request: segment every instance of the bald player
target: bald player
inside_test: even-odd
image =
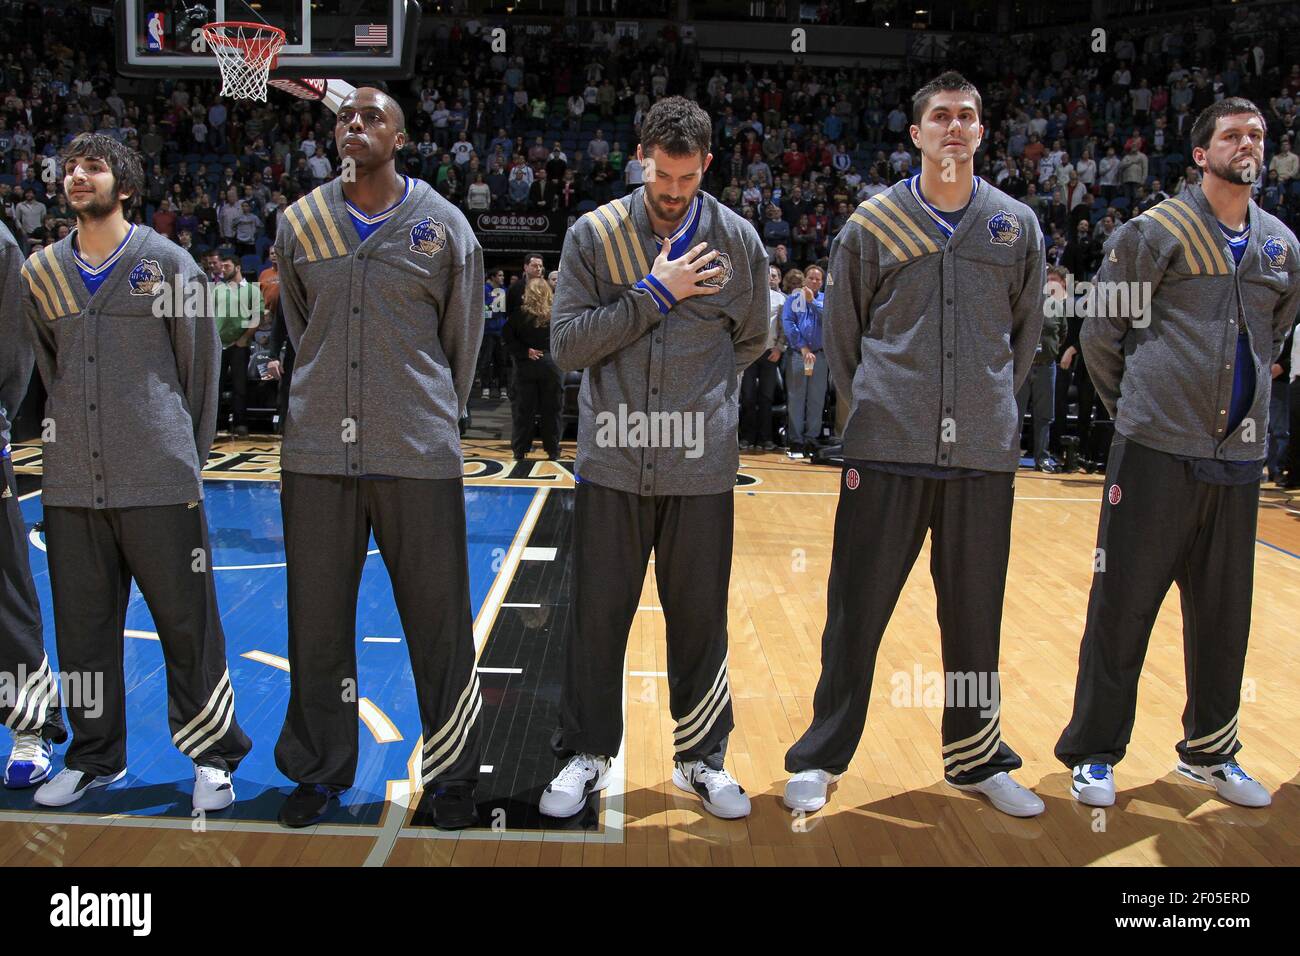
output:
[[[456,830],[476,822],[474,791],[480,763],[480,692],[475,670],[458,420],[466,407],[483,330],[481,249],[463,215],[424,182],[398,174],[394,158],[406,142],[404,114],[396,101],[378,89],[363,86],[341,102],[334,131],[343,173],[288,207],[278,238],[282,309],[297,357],[282,451],[282,507],[287,563],[291,697],[276,752],[277,767],[299,785],[283,804],[279,820],[288,827],[306,827],[325,817],[332,799],[353,783],[358,755],[358,698],[355,635],[357,595],[372,530],[388,570],[412,665],[423,730],[420,773],[437,827]]]

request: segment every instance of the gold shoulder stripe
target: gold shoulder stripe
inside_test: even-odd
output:
[[[315,242],[319,257],[324,260],[333,257],[332,250],[328,245],[324,234],[316,220],[316,216],[310,200],[310,194],[304,198],[297,211],[310,232]]]
[[[617,258],[622,267],[622,273],[627,278],[617,280],[632,285],[642,277],[636,275],[628,248],[622,220],[627,214],[620,203],[612,202],[600,207],[595,211],[607,231],[607,236],[612,237],[613,246],[617,248]],[[617,271],[613,267],[612,249],[607,240],[607,251],[611,256],[611,275]],[[619,216],[619,211],[623,211],[623,216]]]
[[[1193,252],[1193,245],[1190,239],[1185,233],[1183,224],[1174,219],[1170,212],[1162,208],[1163,203],[1148,210],[1145,214],[1157,222],[1178,239],[1183,249],[1184,255],[1190,265],[1192,274],[1197,275],[1209,270],[1208,262],[1205,271],[1201,266],[1201,258]]]
[[[303,247],[309,262],[314,262],[319,258],[314,244],[306,232],[299,211],[300,200],[286,209],[285,217],[293,231],[298,241]]]
[[[38,281],[38,285],[44,291],[49,309],[49,317],[51,321],[60,317],[71,311],[62,301],[50,274],[45,259],[49,247],[34,254],[28,261]]]
[[[47,321],[52,321],[56,316],[49,299],[36,274],[38,268],[34,262],[35,256],[25,262],[21,268],[22,274],[29,288],[43,312]]]
[[[880,205],[891,211],[901,222],[909,227],[920,240],[921,246],[928,252],[935,253],[939,252],[939,248],[930,238],[919,224],[905,213],[886,193],[879,193],[866,202]]]
[[[76,298],[65,276],[52,246],[48,246],[42,251],[45,257],[44,264],[49,268],[57,283],[66,303],[66,310],[63,314],[70,314],[78,311]]]
[[[1174,215],[1180,217],[1191,229],[1191,237],[1195,240],[1198,234],[1207,252],[1207,261],[1217,266],[1216,274],[1230,274],[1231,270],[1218,243],[1210,233],[1198,213],[1182,200],[1172,198],[1159,205],[1169,205]]]
[[[347,254],[347,247],[337,229],[331,213],[325,201],[322,186],[312,191],[307,198],[313,201],[317,212],[329,235],[337,256],[343,256]]]
[[[850,216],[850,221],[854,222],[871,232],[879,242],[883,244],[896,259],[901,262],[911,258],[886,234],[884,230],[873,221],[867,218],[859,209]]]
[[[614,254],[611,238],[602,218],[598,215],[596,210],[586,214],[584,218],[589,219],[602,243],[607,267],[614,282],[621,284],[626,282],[618,268],[617,260]]]

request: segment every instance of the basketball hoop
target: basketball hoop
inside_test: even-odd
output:
[[[231,21],[205,24],[202,30],[205,40],[217,59],[223,83],[220,95],[236,98],[266,101],[269,72],[286,41],[284,30],[264,24]]]

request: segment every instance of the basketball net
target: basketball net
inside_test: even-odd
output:
[[[218,22],[206,24],[202,29],[203,36],[217,60],[223,83],[220,95],[234,98],[266,101],[269,72],[285,42],[286,36],[283,30],[268,25],[243,22]]]

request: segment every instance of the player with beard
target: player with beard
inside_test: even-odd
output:
[[[828,785],[847,769],[864,730],[876,657],[882,637],[928,531],[931,537],[931,565],[946,680],[941,732],[944,777],[949,786],[985,795],[999,811],[1020,817],[1042,813],[1044,802],[1009,776],[1022,762],[1001,736],[999,662],[1001,621],[1021,425],[1015,396],[1029,373],[1044,318],[1045,263],[1041,233],[1032,210],[974,175],[972,162],[983,136],[980,92],[959,74],[948,71],[913,94],[911,140],[923,155],[920,173],[861,203],[833,242],[826,284],[824,346],[836,387],[852,401],[844,432],[844,471],[836,516],[821,664],[812,724],[786,754],[785,804],[793,810],[812,812],[826,804]]]
[[[769,309],[767,257],[754,228],[700,188],[710,161],[711,120],[697,105],[678,96],[657,102],[644,117],[636,158],[645,165],[644,185],[582,217],[566,235],[551,325],[552,356],[561,369],[582,369],[573,543],[572,620],[566,647],[566,674],[553,750],[567,762],[540,798],[540,812],[551,817],[569,817],[586,807],[589,794],[604,787],[621,743],[625,654],[651,551],[666,624],[670,710],[676,722],[674,784],[701,797],[708,812],[728,819],[749,814],[750,798],[724,768],[725,747],[733,722],[727,668],[727,600],[733,537],[733,492],[738,464],[738,376],[763,349]]]
[[[46,415],[54,430],[43,446],[42,501],[59,662],[62,672],[82,676],[82,693],[65,701],[72,737],[61,772],[37,789],[36,803],[61,807],[122,778],[126,771],[126,693],[123,666],[124,631],[133,578],[149,607],[163,651],[172,742],[195,763],[194,808],[207,811],[228,807],[235,796],[230,776],[252,745],[235,720],[234,701],[214,586],[201,476],[217,425],[220,336],[206,306],[207,280],[188,253],[153,230],[127,222],[123,210],[137,199],[144,179],[138,155],[108,135],[80,134],[63,149],[64,188],[78,224],[67,237],[31,256],[22,268],[28,328],[34,336],[35,360],[47,392]],[[103,674],[103,700],[84,692],[90,675]]]
[[[282,452],[282,507],[288,578],[290,701],[276,751],[277,767],[298,784],[280,810],[280,822],[291,827],[307,827],[324,817],[333,798],[353,784],[358,758],[358,703],[355,629],[358,593],[372,529],[390,578],[412,665],[423,735],[419,772],[436,826],[451,830],[476,822],[474,793],[480,765],[480,697],[471,615],[459,421],[469,399],[483,330],[483,266],[481,249],[465,217],[425,182],[397,173],[395,157],[407,141],[400,104],[379,89],[364,87],[350,93],[337,110],[335,133],[343,173],[288,207],[277,239],[282,309],[296,358]]]
[[[1177,583],[1181,595],[1187,692],[1177,772],[1235,804],[1259,808],[1272,802],[1268,791],[1238,765],[1240,693],[1249,637],[1259,488],[1266,450],[1272,371],[1300,305],[1300,250],[1293,232],[1250,199],[1252,185],[1264,167],[1265,122],[1258,108],[1246,98],[1225,98],[1202,111],[1191,128],[1194,159],[1203,181],[1119,227],[1107,243],[1096,283],[1123,283],[1149,294],[1149,313],[1094,314],[1082,323],[1081,344],[1090,374],[1116,425],[1097,537],[1097,559],[1082,642],[1072,719],[1056,745],[1056,756],[1072,769],[1072,794],[1085,805],[1110,806],[1115,800],[1114,766],[1125,754],[1134,723],[1139,678],[1152,627],[1170,584]]]

